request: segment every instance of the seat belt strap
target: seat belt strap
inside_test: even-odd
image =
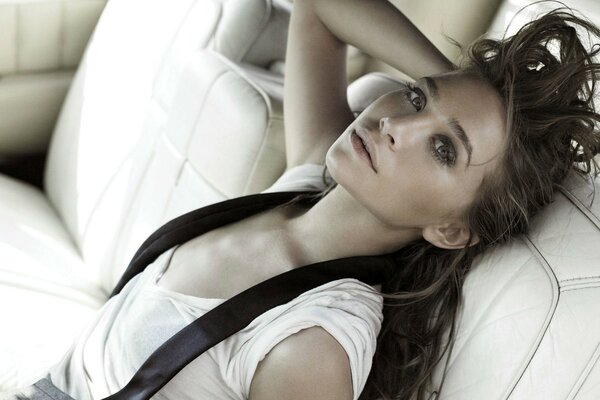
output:
[[[209,349],[247,326],[257,317],[276,306],[287,303],[306,291],[338,279],[353,278],[372,285],[383,282],[393,269],[393,263],[386,257],[363,256],[346,258],[316,263],[291,270],[260,283],[242,292],[209,311],[182,329],[152,353],[128,383],[121,390],[103,400],[148,400],[173,378],[180,371],[192,361]],[[141,272],[161,254],[174,246],[185,242],[206,232],[284,203],[305,192],[282,192],[246,196],[211,205],[183,215],[162,226],[145,241],[135,255],[112,295],[118,294],[130,279]]]
[[[144,241],[133,257],[130,263],[113,290],[110,297],[117,295],[131,279],[142,271],[164,252],[177,245],[182,244],[202,234],[224,225],[235,222],[260,212],[288,202],[298,196],[309,192],[273,192],[275,193],[255,194],[228,200],[194,210],[173,219],[159,228]]]

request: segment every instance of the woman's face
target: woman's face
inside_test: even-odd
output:
[[[332,177],[385,225],[402,228],[422,228],[434,224],[448,223],[460,219],[474,199],[483,178],[498,167],[499,155],[504,151],[505,123],[505,111],[500,97],[490,85],[476,76],[455,72],[418,80],[413,86],[382,96],[369,106],[344,132],[328,151],[326,162]]]

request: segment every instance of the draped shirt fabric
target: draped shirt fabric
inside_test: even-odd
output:
[[[360,395],[370,370],[382,319],[383,298],[370,286],[354,279],[340,279],[323,285],[306,292],[289,302],[274,308],[256,318],[247,327],[205,352],[186,367],[155,395],[152,399],[186,400],[190,399],[239,400],[247,399],[254,374],[259,363],[273,347],[286,338],[304,329],[317,326],[323,328],[337,340],[347,353],[351,370],[354,400]],[[156,285],[174,253],[174,248],[163,254],[143,272],[132,279],[120,293],[108,301],[61,361],[50,372],[51,379],[55,385],[78,400],[101,399],[117,391],[126,384],[152,352],[178,331],[226,299],[200,298],[171,291]],[[314,190],[323,190],[323,166],[306,164],[289,169],[266,192]]]

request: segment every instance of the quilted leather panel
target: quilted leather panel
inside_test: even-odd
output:
[[[584,181],[581,177],[574,175],[564,184],[573,188],[574,193],[569,196],[575,201],[579,200],[577,205],[587,211],[583,213],[572,201],[563,194],[557,194],[553,203],[543,210],[539,217],[532,222],[529,237],[551,266],[561,284],[567,284],[582,278],[595,278],[600,280],[600,224],[596,225],[589,219],[595,215],[597,221],[600,214],[600,202],[591,203],[594,194],[591,186]],[[600,186],[596,184],[596,192]],[[570,193],[567,188],[567,196]]]
[[[573,388],[567,400],[594,400],[598,398],[598,393],[600,393],[600,343],[595,351],[589,359],[589,362],[586,368],[583,372],[579,381]]]
[[[112,287],[131,257],[145,237],[164,222],[187,211],[227,198],[244,194],[251,190],[259,191],[271,184],[285,168],[283,133],[281,123],[281,103],[276,99],[270,97],[248,80],[240,69],[223,57],[211,51],[197,52],[182,75],[181,84],[177,87],[171,112],[166,120],[134,199],[115,247],[114,257],[101,268],[109,274],[104,280],[106,287]]]
[[[169,2],[169,7],[159,2],[123,1],[110,2],[107,6],[66,100],[52,140],[46,174],[46,183],[48,194],[78,244],[82,241],[94,212],[115,175],[126,162],[132,151],[144,137],[145,119],[149,110],[154,78],[159,70],[164,53],[172,43],[180,21],[185,16],[191,1]],[[142,7],[145,11],[143,17],[138,19],[137,29],[131,29],[131,19]]]
[[[110,2],[107,6],[68,96],[52,140],[46,173],[46,184],[49,195],[87,261],[93,263],[103,284],[107,284],[103,269],[112,253],[112,238],[118,237],[123,222],[122,217],[128,212],[151,156],[154,141],[163,128],[164,118],[154,119],[153,114],[165,116],[174,111],[172,103],[182,75],[195,51],[204,47],[214,48],[234,59],[241,59],[269,19],[271,7],[268,0],[183,0],[176,2],[164,0],[121,0]],[[272,176],[268,176],[249,190],[264,187]],[[132,15],[136,21],[136,30],[131,29]],[[264,148],[273,147],[270,142]]]
[[[266,188],[282,173],[285,167],[282,117],[280,104],[274,109],[269,98],[249,81],[241,78],[238,74],[226,73],[214,82],[204,105],[204,109],[198,115],[196,126],[187,146],[187,153],[191,163],[211,185],[217,188],[228,197],[237,196],[248,193],[248,186],[255,192]],[[198,66],[203,66],[204,61],[199,59]]]
[[[533,255],[527,243],[521,240],[516,240],[482,255],[468,276],[464,288],[464,303],[459,316],[457,335],[442,393],[441,399],[479,399],[484,392],[486,399],[505,399],[510,388],[515,385],[528,364],[544,334],[551,319],[558,301],[558,286],[551,270]],[[435,379],[439,384],[442,368],[438,368]]]
[[[461,311],[457,337],[440,399],[478,399],[485,393],[485,399],[538,400],[598,398],[600,392],[594,390],[600,383],[595,364],[600,342],[600,319],[596,318],[600,295],[600,227],[597,222],[600,209],[598,201],[591,202],[593,192],[600,190],[600,177],[593,182],[572,174],[564,183],[566,192],[556,194],[555,201],[532,220],[530,232],[521,242],[516,241],[483,255],[466,279],[464,291],[464,306]],[[436,371],[435,381],[439,386],[443,368],[443,361]]]
[[[100,269],[103,273],[102,282],[105,287],[114,287],[122,272],[139,246],[148,235],[161,224],[165,206],[172,195],[176,180],[185,161],[184,156],[179,153],[165,137],[162,133],[157,142],[150,161],[147,166],[145,177],[141,181],[134,200],[134,205],[123,219],[122,229],[113,245],[113,250],[107,252]]]
[[[532,399],[559,400],[572,398],[583,399],[585,392],[579,391],[580,378],[587,378],[590,385],[598,385],[599,381],[589,376],[588,365],[593,358],[600,344],[600,319],[597,318],[600,301],[600,281],[595,287],[579,288],[574,288],[561,291],[559,303],[548,330],[527,369],[510,395],[509,400],[528,400]],[[588,393],[589,398],[595,399],[599,397],[600,391],[594,394]]]

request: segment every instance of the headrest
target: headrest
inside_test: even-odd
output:
[[[269,68],[272,64],[283,61],[285,57],[288,28],[292,5],[288,0],[272,0],[264,21],[264,27],[261,29],[260,34],[256,39],[242,60],[242,62],[265,68]]]

